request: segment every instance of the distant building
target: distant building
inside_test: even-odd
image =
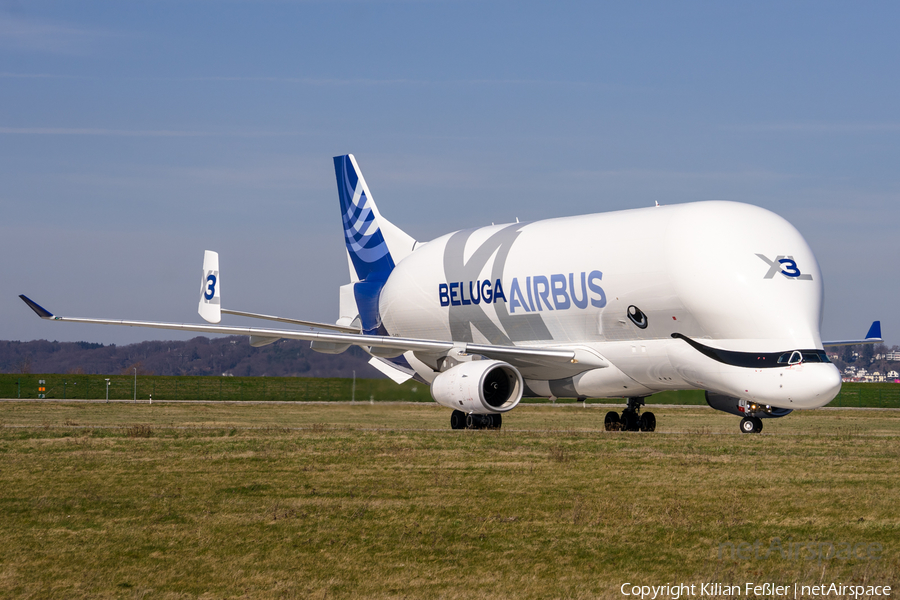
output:
[[[885,360],[890,361],[900,361],[900,352],[890,352],[885,355]]]
[[[891,379],[896,379],[900,378],[900,373],[894,370],[887,372],[886,378]]]

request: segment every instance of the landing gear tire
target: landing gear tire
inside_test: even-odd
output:
[[[466,420],[467,422],[466,415],[464,412],[458,410],[454,410],[451,414],[450,420],[451,428],[455,430],[460,429],[465,429],[467,425]]]
[[[631,397],[627,399],[627,406],[619,419],[619,429],[623,431],[644,431],[651,432],[655,430],[656,424],[655,416],[651,412],[647,412],[642,415],[639,410],[645,403],[645,398],[641,397]],[[610,418],[608,413],[606,422],[608,423]]]
[[[465,428],[472,429],[500,429],[502,424],[502,416],[499,414],[487,414],[483,415],[477,414],[464,415]]]
[[[622,427],[621,427],[623,431],[638,431],[638,415],[634,412],[626,410],[622,413],[621,420]]]
[[[742,433],[761,433],[763,426],[762,421],[757,417],[746,417],[741,420],[740,424],[740,428]]]
[[[621,424],[618,413],[611,411],[606,413],[605,420],[605,431],[617,431],[621,428]]]

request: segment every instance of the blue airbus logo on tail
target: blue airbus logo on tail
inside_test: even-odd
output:
[[[359,314],[363,332],[372,335],[386,335],[382,322],[378,306],[381,290],[395,265],[386,241],[378,223],[377,214],[365,183],[352,155],[334,156],[334,163],[341,208],[346,247],[358,280],[354,285],[353,292]]]
[[[346,245],[358,277],[362,280],[371,280],[370,275],[375,275],[375,279],[385,279],[395,266],[386,243],[377,222],[363,181],[349,155],[334,157],[334,164],[340,200]]]

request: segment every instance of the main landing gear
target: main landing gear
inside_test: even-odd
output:
[[[606,431],[639,431],[650,432],[655,431],[656,423],[655,415],[651,412],[640,413],[640,406],[645,405],[644,398],[627,398],[627,406],[620,416],[618,413],[611,411],[606,414],[605,419],[605,427]]]
[[[467,414],[458,410],[454,410],[451,415],[450,423],[452,429],[500,429],[502,424],[502,414]]]
[[[763,426],[761,419],[753,416],[749,416],[742,419],[740,423],[740,429],[742,433],[761,433]]]

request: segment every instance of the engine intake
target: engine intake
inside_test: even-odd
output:
[[[524,387],[522,376],[514,367],[502,361],[490,360],[481,360],[462,363],[453,367],[437,376],[431,386],[432,397],[440,405],[470,413],[481,414],[502,413],[514,408],[522,398]]]

